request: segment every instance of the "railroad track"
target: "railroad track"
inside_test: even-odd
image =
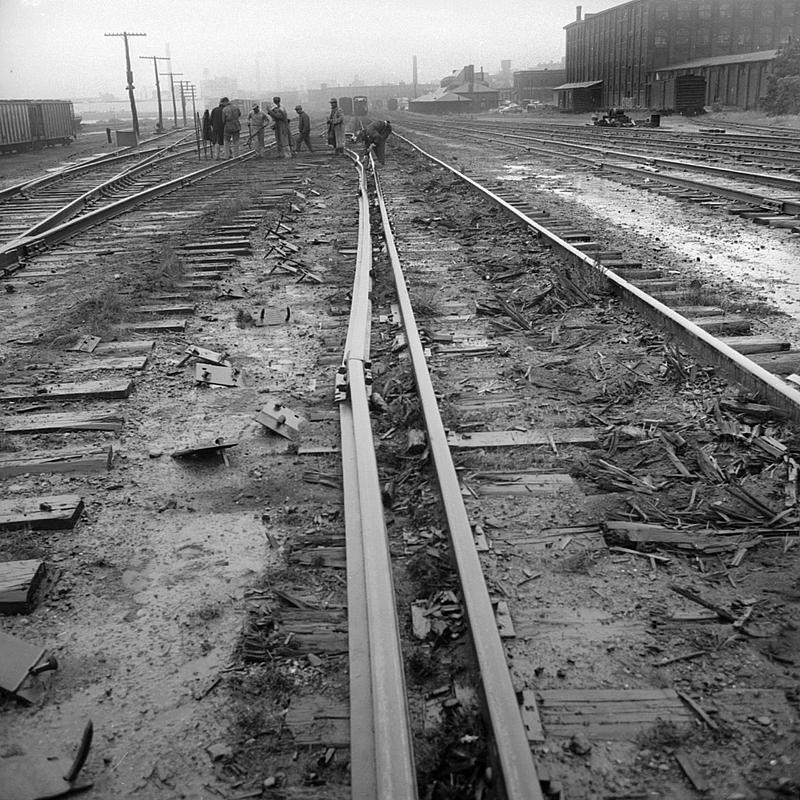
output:
[[[784,228],[797,232],[800,209],[800,181],[790,177],[732,169],[696,162],[679,161],[648,155],[639,155],[625,151],[613,151],[593,146],[556,143],[550,140],[551,134],[544,138],[527,135],[480,132],[479,128],[474,131],[462,131],[462,135],[477,141],[494,142],[498,137],[519,149],[536,155],[576,163],[621,176],[638,188],[659,192],[690,202],[703,204],[713,209],[718,202],[720,208],[753,220],[757,223]],[[446,128],[425,122],[414,121],[414,129],[447,136]],[[709,179],[700,180],[689,176],[694,172],[706,173],[720,179],[715,182]],[[631,166],[628,161],[638,161],[648,164],[642,167]],[[750,183],[748,188],[736,186],[742,182]]]
[[[359,233],[340,206],[336,183],[314,196],[314,173],[330,169],[327,159],[279,166],[274,191],[264,191],[264,176],[237,165],[237,193],[251,189],[257,204],[213,225],[201,222],[230,181],[218,174],[112,222],[133,261],[150,259],[192,219],[204,230],[170,244],[185,270],[146,314],[171,315],[168,305],[206,298],[203,322],[161,331],[154,371],[140,389],[143,420],[175,402],[159,385],[167,373],[181,397],[186,376],[175,363],[195,330],[273,365],[252,365],[272,395],[278,385],[308,417],[330,422],[330,389],[320,398],[299,387],[325,381],[342,364],[337,383],[341,457],[336,446],[317,448],[313,424],[268,477],[271,514],[290,520],[296,511],[278,512],[283,494],[300,505],[304,531],[341,533],[336,516],[325,522],[330,501],[305,499],[294,482],[312,457],[335,475],[341,458],[348,578],[348,638],[358,656],[345,671],[350,684],[349,774],[355,797],[412,797],[429,789],[526,797],[599,796],[679,777],[677,762],[659,753],[655,767],[625,758],[623,743],[645,734],[659,720],[690,732],[695,760],[711,747],[694,709],[713,701],[727,715],[734,699],[699,691],[698,676],[715,656],[710,649],[684,660],[691,639],[670,630],[646,636],[640,629],[654,608],[653,588],[700,579],[690,565],[725,558],[727,571],[736,570],[757,547],[770,552],[797,527],[796,509],[775,507],[773,491],[792,470],[792,449],[780,449],[798,397],[784,382],[744,364],[734,352],[607,271],[608,261],[572,224],[490,191],[410,148],[384,171],[376,207],[359,188]],[[243,646],[249,660],[306,676],[296,685],[311,686],[324,636],[308,630],[334,597],[330,615],[339,625],[333,548],[288,526],[290,558],[305,569],[287,580],[298,613],[270,616],[275,636],[256,648],[266,624],[255,623]],[[269,328],[268,344],[215,320],[233,320],[230,302],[252,313],[255,289],[279,311],[282,297],[304,328],[335,342],[343,316],[332,308],[351,296],[350,325],[335,364],[294,352],[304,339],[279,324]],[[76,255],[94,263],[84,280],[97,276],[110,236],[90,231],[31,261],[15,280],[35,284],[56,261],[62,281]],[[232,469],[262,469],[270,449],[240,431],[242,399],[232,412],[205,393],[196,416],[199,428],[212,416],[225,439],[251,449],[251,461],[231,450]],[[340,717],[323,712],[305,728],[294,697],[283,725],[311,749],[318,778],[345,745],[321,721]],[[772,407],[749,405],[653,331],[662,326],[687,348],[710,352],[718,369],[745,370],[738,378],[769,397]],[[742,574],[747,597],[757,597],[744,619],[715,617],[729,634],[753,624],[774,635],[768,596]],[[214,476],[212,485],[186,482],[205,496],[198,511],[210,521],[230,484],[246,499],[252,488]],[[618,744],[603,752],[629,767],[612,779],[592,777],[587,753],[610,735]],[[679,664],[664,685],[648,680],[640,649]],[[143,444],[128,446],[145,457],[132,474],[140,482],[158,437],[142,425]],[[606,293],[609,280],[650,316],[638,317]],[[728,611],[735,597],[715,582],[700,592]],[[330,707],[339,699],[333,654],[325,660]],[[441,738],[441,750],[415,766],[413,756],[425,751],[429,736]],[[386,233],[371,242],[366,222],[373,207]],[[735,752],[715,742],[731,773],[719,781],[734,780]],[[767,660],[758,678],[779,683],[781,669]],[[760,656],[737,638],[733,660]],[[231,773],[248,781],[265,767],[251,764]],[[464,621],[468,622],[477,665],[464,651]],[[314,214],[321,209],[304,236],[297,235],[304,214]],[[23,406],[47,395],[38,390],[15,401]],[[297,379],[277,368],[287,354]],[[262,589],[251,600],[264,618]],[[408,429],[425,423],[424,442]],[[333,774],[327,796],[341,796]],[[570,631],[568,638],[542,633],[555,628]],[[357,239],[355,279],[348,274]],[[627,592],[602,590],[606,579]],[[461,578],[447,568],[451,551]],[[389,558],[400,580],[392,587]],[[389,308],[398,283],[397,313]],[[332,242],[335,259],[321,257]],[[247,740],[264,732],[246,727]]]

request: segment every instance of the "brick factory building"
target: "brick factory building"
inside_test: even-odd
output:
[[[741,108],[755,108],[766,91],[766,77],[776,50],[789,39],[800,37],[800,2],[796,0],[633,0],[601,12],[581,17],[581,6],[577,8],[576,20],[566,26],[566,82],[555,90],[559,106],[566,110],[583,110],[615,106],[679,110],[697,109],[698,98],[702,98],[700,105],[720,104]]]

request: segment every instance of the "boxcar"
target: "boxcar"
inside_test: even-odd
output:
[[[71,101],[51,100],[0,100],[0,152],[25,151],[60,144],[65,145],[70,143],[74,137],[73,105]]]
[[[349,116],[353,114],[353,97],[339,97],[338,102],[339,107],[344,114]]]
[[[356,116],[367,116],[368,112],[368,98],[365,96],[353,96],[353,114]]]

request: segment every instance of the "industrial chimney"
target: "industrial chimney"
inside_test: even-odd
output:
[[[581,21],[582,17],[582,7],[583,6],[580,5],[576,6],[576,21]]]

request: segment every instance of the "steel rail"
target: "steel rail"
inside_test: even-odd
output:
[[[800,392],[667,306],[660,302],[567,242],[476,181],[425,151],[402,135],[395,135],[424,157],[454,175],[539,235],[545,238],[575,265],[593,270],[607,278],[624,302],[636,309],[646,318],[733,380],[762,395],[768,403],[782,410],[795,422],[800,422]]]
[[[545,139],[551,146],[565,147],[598,154],[604,157],[612,156],[618,158],[693,172],[709,173],[737,181],[747,181],[758,184],[794,190],[800,195],[800,179],[755,172],[750,172],[694,162],[615,150],[610,148],[574,142],[561,142],[553,141],[554,133],[544,137],[526,136],[519,134],[508,133],[504,136],[509,139],[520,139],[524,141],[541,141]],[[498,131],[491,128],[484,132],[496,135]]]
[[[543,797],[492,606],[451,454],[413,309],[393,235],[387,207],[373,159],[370,155],[387,252],[390,261],[409,353],[426,425],[428,439],[447,520],[451,546],[459,575],[463,598],[482,682],[485,708],[493,738],[505,799],[510,800],[539,800]]]
[[[146,153],[150,153],[149,149],[130,152],[122,152],[116,151],[109,154],[102,154],[92,159],[65,168],[56,172],[44,175],[34,179],[0,189],[0,201],[19,195],[24,195],[28,192],[92,170],[98,167],[118,161],[124,161],[139,157]],[[152,155],[145,155],[146,159],[151,157],[180,144],[180,140],[174,144],[154,149]]]
[[[117,191],[119,187],[137,176],[153,169],[172,159],[177,159],[194,152],[194,145],[189,145],[190,149],[183,152],[168,152],[160,151],[129,167],[92,188],[54,212],[18,236],[17,240],[36,236],[53,228],[71,218],[90,206],[97,199],[113,191]]]
[[[510,141],[509,144],[531,153],[582,162],[605,171],[615,172],[662,183],[713,194],[737,202],[742,202],[774,212],[800,215],[800,198],[786,197],[768,197],[763,194],[719,186],[715,184],[670,175],[663,173],[654,173],[641,168],[597,160],[591,157],[572,152],[562,152],[542,147]],[[479,141],[485,141],[490,134],[484,133],[462,131],[461,136],[470,136]]]
[[[363,165],[355,154],[350,152],[359,174],[359,235],[349,324],[340,376],[346,378],[346,389],[339,401],[345,500],[345,523],[348,581],[348,632],[351,661],[350,684],[351,722],[351,783],[353,800],[417,800],[414,759],[390,555],[369,410],[368,389],[369,349],[371,325],[372,249],[367,188]]]
[[[130,209],[141,203],[199,181],[214,173],[228,168],[234,163],[252,158],[255,153],[247,153],[237,158],[226,160],[148,188],[136,194],[121,199],[99,209],[69,220],[36,235],[17,238],[0,246],[0,278],[16,271],[8,268],[39,251],[58,243]]]
[[[661,173],[654,173],[641,168],[597,160],[591,157],[572,152],[555,152],[551,149],[511,141],[510,144],[530,152],[552,157],[584,162],[603,171],[615,172],[662,183],[713,194],[737,202],[742,202],[774,212],[800,215],[800,198],[786,197],[768,197],[762,194],[739,189],[724,187],[713,184]],[[462,131],[462,135],[472,136],[480,141],[485,141],[483,137],[489,134],[469,133]]]

